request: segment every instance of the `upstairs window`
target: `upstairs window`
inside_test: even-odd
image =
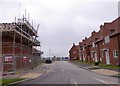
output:
[[[114,29],[112,30],[110,30],[110,34],[112,34],[116,31]]]
[[[95,47],[95,43],[93,41],[92,46]]]
[[[104,43],[109,43],[110,42],[109,37],[110,36],[105,36],[104,41],[106,42]]]
[[[76,52],[77,51],[73,51],[74,55]]]

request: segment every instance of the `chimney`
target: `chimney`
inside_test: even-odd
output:
[[[83,42],[79,42],[79,46],[81,43]]]
[[[87,38],[88,37],[85,37],[85,41]]]
[[[92,34],[92,36],[97,32],[93,31]]]
[[[75,44],[76,43],[73,43],[73,47]]]
[[[102,24],[100,27],[100,29],[101,31],[104,27]]]

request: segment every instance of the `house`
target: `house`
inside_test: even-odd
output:
[[[81,41],[83,42],[79,42],[80,50],[79,49],[80,53],[79,51],[80,60],[83,61],[88,61],[86,62],[90,61],[90,51],[88,45],[91,39],[89,36],[89,38],[85,37],[86,38]]]
[[[102,59],[103,59],[102,63],[107,64],[117,65],[120,64],[120,59],[119,61],[120,57],[118,52],[120,52],[120,48],[119,43],[120,45],[119,41],[120,41],[119,37],[120,33],[119,30],[120,28],[118,27],[119,25],[118,26],[118,21],[120,18],[117,18],[117,19],[109,23],[103,23],[105,24],[100,27],[102,32],[103,39],[100,41],[102,42],[101,45],[102,44],[99,48],[100,52],[99,52]],[[100,43],[98,43],[99,44],[100,46]]]
[[[118,18],[111,22],[107,22],[100,26],[100,30],[97,32],[93,31],[91,34],[91,36],[87,38],[87,37],[80,42],[79,43],[79,58],[81,61],[94,62],[106,64],[116,65],[120,65],[120,17],[118,17]]]
[[[97,56],[98,62],[106,64],[105,63],[105,58],[103,58],[103,53],[101,49],[104,47],[103,42],[103,38],[102,31],[103,33],[102,29],[103,30],[102,28],[97,32],[98,36],[97,39],[94,43],[96,47]],[[101,27],[103,26],[99,26]]]
[[[73,45],[69,51],[69,54],[70,60],[79,60],[79,45],[75,45],[73,42]]]
[[[34,60],[41,57],[39,56],[43,53],[40,53],[40,50],[36,50],[35,46],[40,46],[40,42],[38,41],[36,37],[37,37],[37,32],[33,26],[33,25],[28,22],[26,18],[20,18],[16,21],[11,23],[0,23],[0,32],[2,33],[1,37],[2,37],[1,45],[2,52],[0,53],[2,57],[3,71],[7,71],[6,72],[10,71],[14,71],[24,69],[28,69],[35,66],[35,64],[34,64],[36,60]],[[34,54],[37,53],[39,54]]]
[[[118,18],[112,22],[111,21],[111,26],[108,27],[110,31],[110,37],[109,35],[110,41],[110,57],[111,61],[110,59],[111,64],[116,65],[120,65],[120,17]]]
[[[100,34],[97,32],[93,31],[91,35],[91,39],[89,44],[88,45],[90,52],[90,62],[99,62],[100,60],[98,49],[98,47],[95,43],[98,39]]]

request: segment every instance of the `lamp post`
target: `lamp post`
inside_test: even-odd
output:
[[[49,49],[49,58],[50,60],[50,55],[51,49]]]

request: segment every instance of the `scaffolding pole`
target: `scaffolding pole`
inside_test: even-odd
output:
[[[22,35],[20,35],[20,71],[22,67],[22,61],[21,63],[22,59],[21,61],[22,57]],[[22,23],[20,27],[20,31],[22,34]]]
[[[27,42],[28,47],[27,45],[27,57],[28,58],[27,61],[28,59],[27,63],[28,61],[27,65],[28,69],[29,67],[29,60],[30,62],[29,53],[29,39]]]
[[[14,60],[13,58],[13,63],[12,66],[13,64],[13,69],[16,74],[16,64],[15,51],[15,32],[13,32],[14,36],[13,34],[13,56]]]
[[[0,32],[0,54],[1,52],[0,57],[0,75],[4,74],[3,73],[3,62],[2,49],[2,32]],[[0,76],[0,86],[2,85],[2,76]]]

